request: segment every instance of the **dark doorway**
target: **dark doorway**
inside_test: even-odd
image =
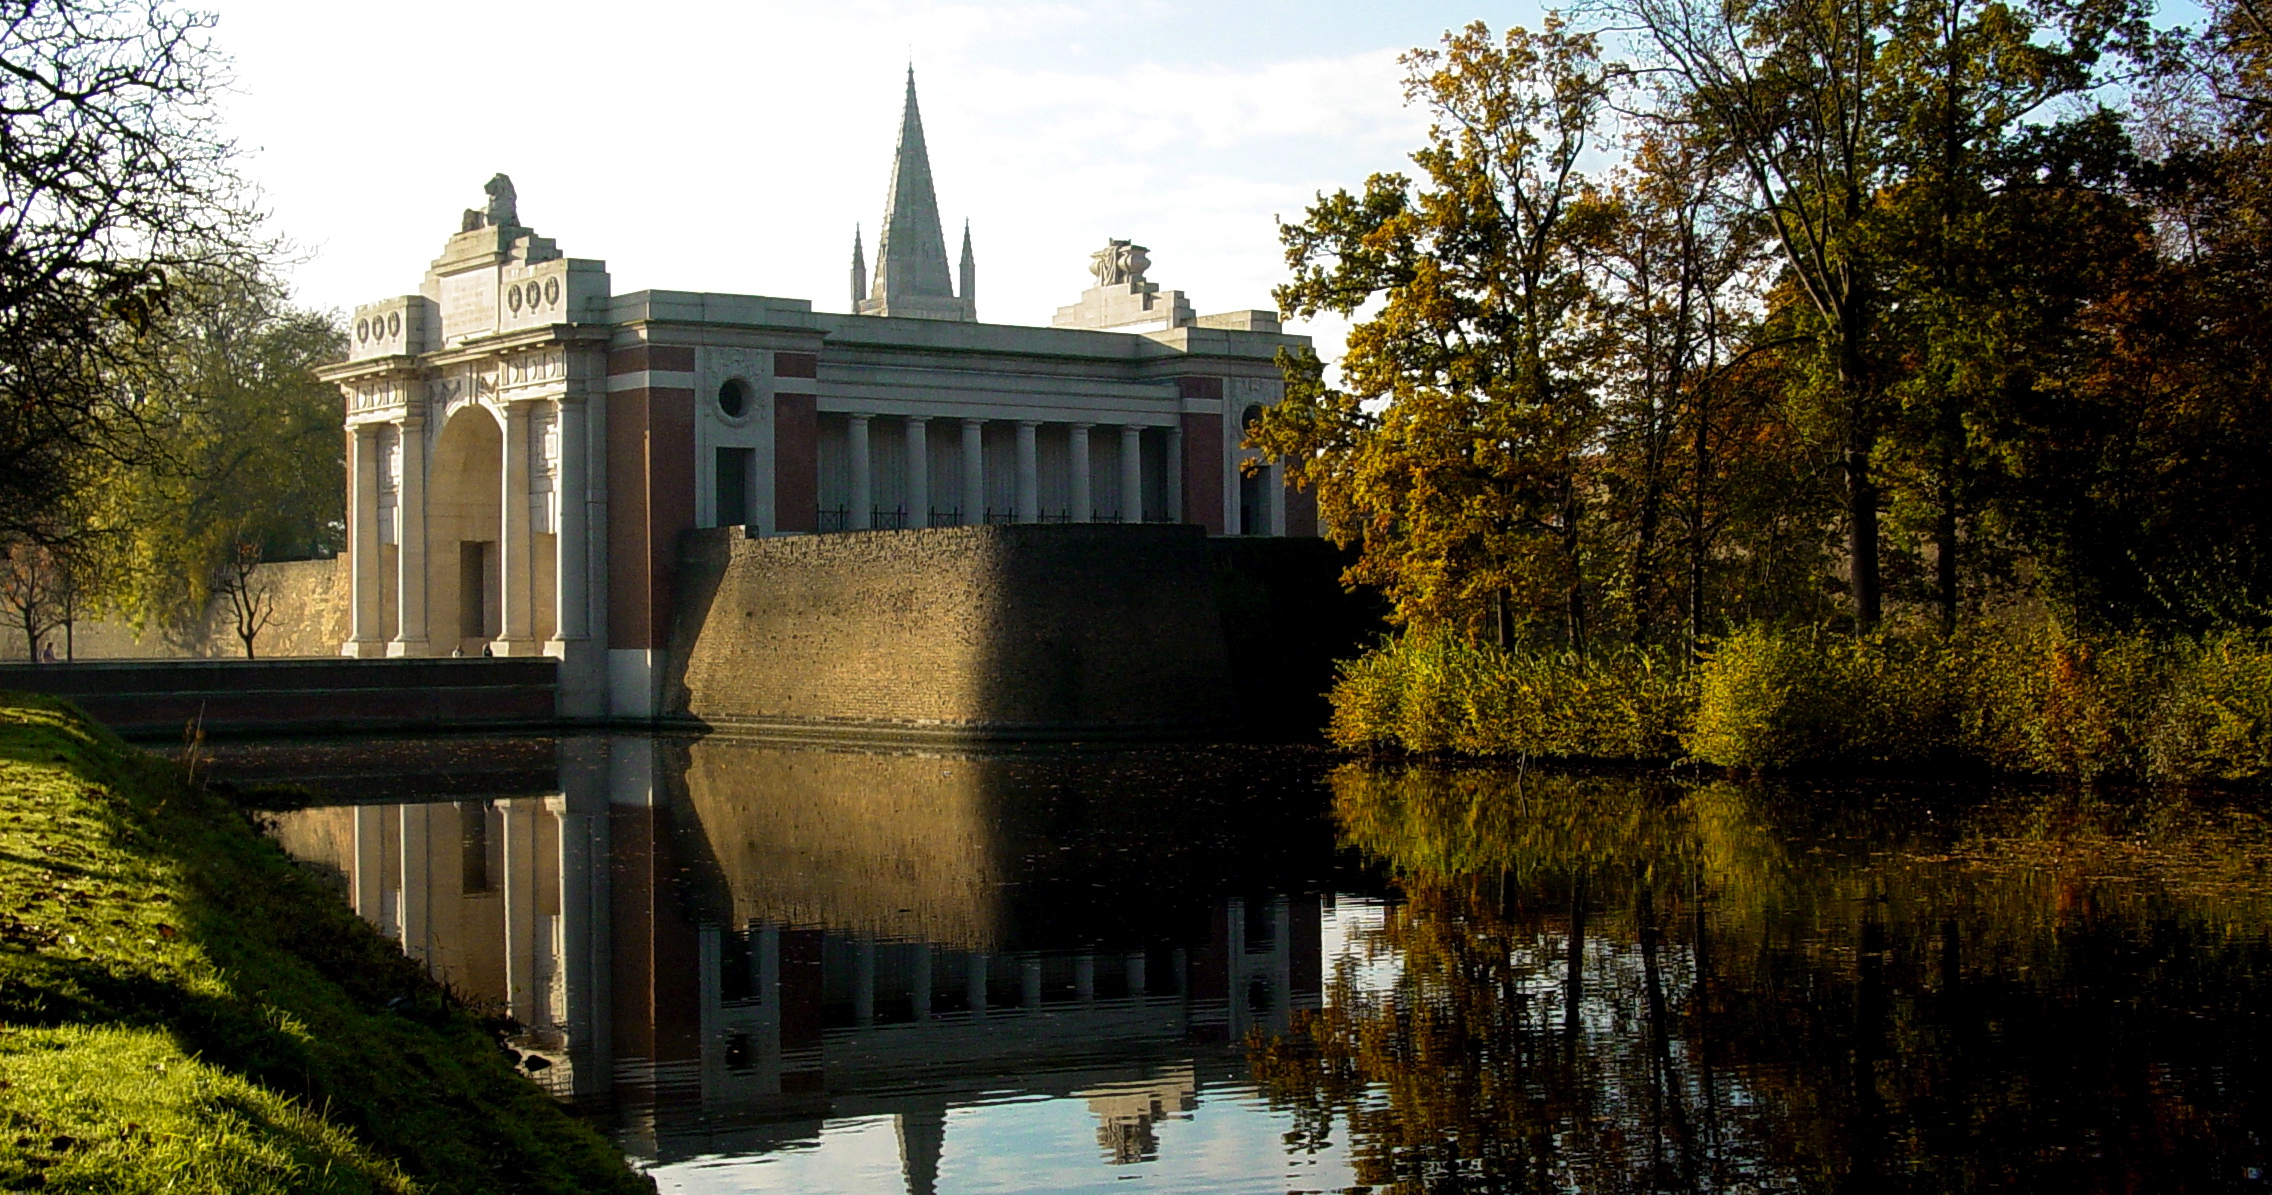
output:
[[[487,564],[491,543],[487,541],[460,541],[459,607],[460,611],[460,638],[482,639],[487,637]]]
[[[749,507],[750,476],[754,458],[754,449],[722,447],[716,450],[716,526],[743,526],[753,521]]]

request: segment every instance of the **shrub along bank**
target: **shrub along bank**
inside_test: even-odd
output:
[[[1980,625],[1946,636],[1922,628],[1851,637],[1807,628],[1747,627],[1726,639],[1698,667],[1632,651],[1598,659],[1474,645],[1446,633],[1408,632],[1344,667],[1333,694],[1332,739],[1346,748],[1575,759],[1658,761],[1680,759],[1750,769],[1978,769],[2089,778],[2105,775],[2174,782],[2251,782],[2272,779],[2272,635],[2237,630],[2198,638],[2085,637],[2051,626],[2020,628]]]
[[[606,1141],[508,1068],[493,1039],[395,948],[302,874],[230,801],[187,783],[177,767],[132,750],[61,702],[0,693],[0,1190],[252,1192],[651,1192]]]

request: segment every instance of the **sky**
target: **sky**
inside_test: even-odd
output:
[[[1469,20],[1536,25],[1535,3],[1343,3],[1033,0],[992,3],[697,3],[686,0],[509,6],[478,0],[399,0],[382,8],[258,0],[207,0],[220,20],[213,39],[234,64],[223,116],[272,224],[297,250],[288,276],[302,305],[334,309],[410,292],[493,172],[512,175],[522,220],[572,256],[606,260],[616,294],[651,288],[808,298],[819,311],[848,309],[850,244],[857,224],[873,252],[909,62],[913,63],[950,254],[967,218],[975,246],[980,319],[1041,325],[1088,284],[1087,255],[1115,236],[1150,247],[1152,281],[1186,292],[1200,313],[1266,306],[1285,272],[1273,220],[1297,217],[1319,191],[1359,187],[1368,173],[1406,168],[1426,118],[1403,104],[1397,55]]]

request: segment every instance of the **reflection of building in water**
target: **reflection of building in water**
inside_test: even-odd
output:
[[[1153,1079],[1138,1082],[1107,1084],[1078,1093],[1085,1098],[1098,1121],[1098,1141],[1107,1158],[1117,1164],[1128,1164],[1157,1158],[1159,1147],[1154,1125],[1168,1116],[1189,1113],[1197,1103],[1197,1082],[1191,1069],[1170,1067]]]
[[[505,1007],[528,1031],[518,1045],[550,1063],[536,1077],[559,1094],[616,1110],[627,1150],[653,1159],[760,1150],[814,1137],[825,1119],[894,1115],[910,1191],[931,1189],[950,1106],[1020,1093],[1088,1099],[1107,1159],[1126,1162],[1157,1156],[1156,1122],[1192,1108],[1200,1084],[1230,1073],[1247,1032],[1284,1032],[1292,1010],[1320,1001],[1319,904],[1313,896],[1244,897],[1165,890],[1139,859],[1074,861],[1060,884],[1019,828],[1039,818],[999,761],[722,746],[669,747],[627,738],[563,742],[561,791],[547,797],[318,809],[285,816],[278,835],[299,859],[339,870],[354,906],[469,1001]]]

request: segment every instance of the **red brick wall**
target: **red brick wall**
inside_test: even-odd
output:
[[[815,396],[807,394],[777,394],[775,400],[775,527],[782,532],[812,532],[817,530],[817,418]]]
[[[608,411],[609,454],[610,644],[619,649],[648,649],[667,645],[678,534],[695,525],[693,389],[650,386],[610,393]],[[692,373],[696,355],[690,347],[642,345],[611,351],[608,364],[611,377],[651,371]]]
[[[1220,416],[1211,413],[1183,414],[1183,522],[1203,525],[1211,536],[1223,534],[1223,473],[1224,447]]]

